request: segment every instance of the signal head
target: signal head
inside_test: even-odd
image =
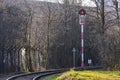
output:
[[[85,15],[86,13],[87,12],[83,9],[82,8],[79,12],[80,15]]]

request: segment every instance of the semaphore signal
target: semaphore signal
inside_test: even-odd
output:
[[[79,12],[79,23],[81,26],[81,67],[84,67],[85,66],[84,61],[84,29],[85,19],[86,11],[83,9],[82,8]]]

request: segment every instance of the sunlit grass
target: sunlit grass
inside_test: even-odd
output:
[[[72,70],[64,73],[60,76],[55,79],[55,78],[51,80],[120,80],[120,71],[76,71]]]

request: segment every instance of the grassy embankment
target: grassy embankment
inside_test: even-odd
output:
[[[45,78],[44,80],[120,80],[120,71],[76,71],[73,70],[66,72],[62,74],[54,75],[50,76]]]

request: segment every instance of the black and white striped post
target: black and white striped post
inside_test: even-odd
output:
[[[84,67],[85,66],[84,59],[84,29],[85,19],[86,11],[83,9],[82,8],[79,12],[79,23],[81,26],[81,67]]]

